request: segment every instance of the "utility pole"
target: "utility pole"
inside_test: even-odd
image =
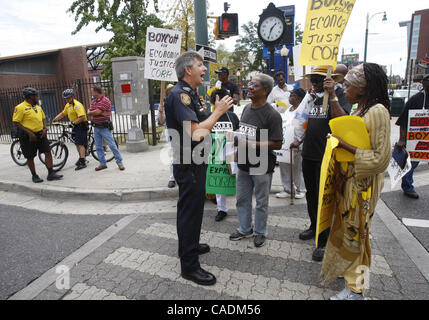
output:
[[[194,0],[195,24],[195,43],[203,46],[207,46],[208,42],[207,15],[206,0]],[[208,62],[204,62],[204,64],[207,68],[204,78],[204,82],[210,82],[210,71]],[[199,91],[199,96],[205,96],[205,84],[204,86],[200,86]]]

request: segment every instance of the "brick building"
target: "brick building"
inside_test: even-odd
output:
[[[399,26],[407,27],[408,31],[408,47],[407,80],[410,75],[411,61],[413,61],[413,66],[412,75],[414,79],[418,75],[429,73],[429,66],[427,63],[429,60],[429,9],[424,10],[416,11],[412,16],[411,21],[401,22]]]
[[[79,79],[87,79],[100,76],[103,67],[93,59],[99,57],[97,49],[103,48],[101,47],[107,43],[100,43],[98,44],[72,47],[47,51],[24,54],[6,57],[0,57],[0,89],[18,88],[37,83],[56,82],[64,82],[73,81]]]

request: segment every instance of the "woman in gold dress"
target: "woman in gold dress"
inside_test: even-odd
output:
[[[388,166],[391,156],[390,133],[390,104],[387,88],[388,81],[385,73],[379,65],[371,63],[364,63],[349,71],[345,79],[345,95],[350,104],[359,104],[353,115],[361,117],[364,122],[370,138],[371,148],[367,149],[356,148],[339,139],[339,147],[351,152],[354,156],[354,161],[345,165],[337,162],[333,156],[330,165],[334,166],[334,174],[336,186],[336,203],[331,230],[323,261],[321,273],[324,283],[328,283],[342,275],[346,284],[345,289],[330,299],[333,300],[360,300],[364,299],[363,295],[368,287],[368,278],[371,261],[371,252],[369,232],[376,205],[384,184],[384,173]]]

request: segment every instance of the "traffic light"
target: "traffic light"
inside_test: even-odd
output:
[[[215,25],[213,31],[215,36],[215,40],[224,40],[225,38],[219,35],[219,23],[220,17],[217,17],[215,23]]]
[[[239,14],[233,13],[223,13],[218,22],[219,26],[219,33],[218,31],[219,36],[223,37],[224,38],[232,36],[235,36],[239,34],[238,15]]]

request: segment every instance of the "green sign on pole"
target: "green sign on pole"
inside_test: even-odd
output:
[[[215,194],[236,195],[236,177],[231,175],[229,167],[225,160],[225,156],[226,136],[223,134],[212,134],[213,142],[212,148],[212,152],[209,159],[209,164],[207,169],[206,180],[206,194]]]

